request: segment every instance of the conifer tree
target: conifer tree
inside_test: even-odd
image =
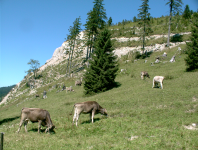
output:
[[[110,32],[106,29],[103,30],[98,36],[95,45],[95,49],[93,53],[92,54],[92,59],[89,60],[90,64],[90,66],[85,74],[85,82],[84,84],[85,94],[91,94],[105,91],[113,87],[115,80],[117,70],[118,72],[117,57],[114,55],[111,40],[110,38],[111,36]]]
[[[179,12],[181,12],[181,5],[182,3],[183,5],[182,0],[167,0],[169,1],[165,4],[168,5],[169,5],[170,9],[169,22],[168,34],[167,45],[169,48],[170,40],[170,33],[171,23],[172,15],[174,15]]]
[[[148,36],[152,31],[150,25],[150,13],[147,11],[150,9],[148,4],[149,0],[142,0],[143,2],[141,6],[140,5],[140,9],[138,9],[140,13],[138,15],[139,19],[140,17],[139,26],[142,27],[143,27],[143,29],[140,36],[142,40],[142,48],[144,54],[144,49],[146,48],[144,48],[146,43],[145,40],[145,36]]]
[[[190,5],[186,5],[183,13],[183,18],[186,19],[190,19],[191,17],[191,12],[189,6]]]
[[[73,56],[74,50],[76,43],[77,37],[78,37],[81,30],[81,29],[80,25],[81,27],[80,18],[81,20],[80,16],[78,19],[77,17],[73,23],[73,26],[70,26],[69,31],[70,34],[67,36],[67,40],[69,40],[69,46],[70,46],[68,62],[66,73],[67,75],[68,65],[69,67],[69,74],[70,76],[70,71],[71,69]]]
[[[187,67],[187,71],[191,71],[195,69],[198,69],[198,13],[194,13],[194,17],[195,17],[192,27],[191,36],[191,42],[186,43],[187,45],[187,57],[185,59]]]
[[[88,16],[85,26],[86,33],[87,35],[87,43],[86,41],[87,49],[87,54],[86,59],[89,59],[93,51],[94,43],[98,34],[99,34],[99,30],[103,29],[105,26],[105,20],[107,19],[105,10],[102,2],[104,1],[102,0],[94,0],[94,5],[92,10],[87,14]]]
[[[109,17],[108,22],[108,26],[111,26],[112,24],[112,19],[113,18]]]

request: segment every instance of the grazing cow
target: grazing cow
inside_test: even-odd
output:
[[[164,77],[162,76],[155,76],[153,79],[153,84],[152,89],[156,84],[160,83],[161,87],[162,90],[163,88],[163,83]]]
[[[47,98],[47,94],[46,96],[47,92],[45,90],[43,93],[43,99]]]
[[[87,114],[88,112],[90,115],[90,122],[92,119],[92,124],[94,121],[94,115],[100,113],[106,116],[107,116],[107,112],[106,109],[102,108],[96,101],[86,101],[88,102],[77,103],[75,104],[73,108],[74,108],[73,125],[75,120],[76,120],[76,127],[77,125],[77,124],[79,117],[81,113]]]
[[[66,87],[66,94],[68,90],[69,91],[71,92],[72,90],[74,93],[74,89],[73,91],[72,86],[68,87]]]
[[[23,123],[24,123],[26,133],[27,131],[27,127],[28,121],[31,121],[33,123],[37,122],[39,123],[38,128],[38,133],[40,133],[41,124],[42,125],[47,127],[45,131],[46,134],[47,130],[49,132],[55,128],[55,127],[52,122],[50,116],[49,112],[46,110],[45,110],[38,108],[23,108],[21,111],[21,119],[18,131],[17,130],[18,134],[20,130]]]
[[[175,55],[171,58],[170,62],[175,62]]]
[[[77,85],[81,86],[82,82],[82,78],[81,76],[81,80],[79,80],[75,81],[75,87]]]
[[[161,56],[166,57],[167,57],[167,53],[165,51],[163,55]]]
[[[141,79],[145,79],[145,77],[146,77],[150,78],[149,74],[145,71],[142,71],[141,74]]]
[[[159,63],[160,62],[158,58],[155,60],[155,63]]]

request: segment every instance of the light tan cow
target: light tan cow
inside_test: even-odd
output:
[[[72,86],[68,87],[66,87],[66,94],[68,90],[69,91],[71,92],[72,90],[74,93],[74,89],[73,91]]]
[[[164,76],[155,76],[153,79],[153,84],[152,88],[155,87],[159,82],[162,90],[163,88],[163,84]]]
[[[88,112],[90,115],[90,122],[91,120],[93,124],[94,120],[94,115],[100,113],[106,116],[107,116],[107,112],[106,109],[102,108],[96,101],[86,101],[88,102],[77,103],[75,104],[73,108],[74,108],[73,125],[76,119],[76,127],[77,125],[77,124],[79,117],[81,113],[87,114]]]

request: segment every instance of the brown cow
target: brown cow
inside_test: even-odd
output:
[[[76,103],[73,108],[75,109],[74,112],[73,121],[73,125],[75,120],[76,120],[76,127],[77,125],[77,124],[79,117],[81,113],[87,114],[88,112],[90,115],[90,122],[92,119],[92,124],[93,122],[94,115],[100,113],[106,116],[107,116],[107,112],[106,109],[102,108],[96,101],[86,101],[88,102]]]
[[[49,112],[46,110],[38,108],[23,108],[21,111],[21,119],[18,131],[17,130],[18,134],[20,130],[23,123],[24,123],[26,133],[27,131],[27,127],[28,121],[31,121],[33,123],[37,122],[39,123],[38,128],[38,133],[40,133],[41,124],[42,125],[47,127],[45,131],[46,134],[47,130],[49,133],[49,131],[54,129],[55,127],[52,122],[50,116]]]
[[[145,77],[151,78],[150,77],[148,73],[149,72],[143,71],[141,73],[141,79],[145,79]]]
[[[81,86],[82,82],[82,78],[83,79],[81,76],[81,80],[79,80],[75,81],[75,87],[77,85]]]

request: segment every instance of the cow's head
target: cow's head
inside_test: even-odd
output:
[[[104,107],[101,111],[101,114],[105,115],[106,117],[107,115],[107,111]]]

